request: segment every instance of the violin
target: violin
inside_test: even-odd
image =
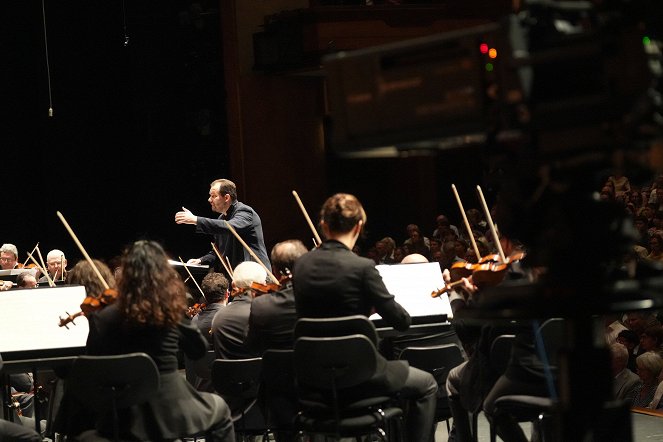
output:
[[[250,287],[253,290],[261,294],[265,294],[277,291],[281,289],[283,285],[289,281],[292,277],[290,270],[286,268],[284,272],[281,272],[281,276],[278,281],[278,283],[268,283],[264,284],[256,282],[253,282]]]
[[[206,309],[207,306],[206,303],[196,303],[192,306],[188,308],[186,313],[189,318],[193,318],[195,316],[199,314]]]
[[[76,326],[74,320],[81,316],[88,316],[89,314],[115,302],[118,296],[118,292],[115,289],[109,288],[104,290],[100,296],[88,295],[80,305],[81,310],[73,314],[66,312],[68,316],[64,318],[60,317],[59,327],[64,327],[68,329],[67,324],[71,323]]]
[[[253,282],[250,287],[251,289],[255,291],[259,294],[265,294],[277,291],[281,288],[280,284],[274,283],[270,283],[264,284],[256,282]]]
[[[442,289],[436,290],[431,293],[431,297],[436,298],[447,292],[453,288],[455,286],[463,283],[462,279],[446,284],[445,285]]]
[[[472,277],[472,282],[479,287],[497,285],[503,280],[510,265],[515,262],[522,260],[525,256],[525,252],[520,251],[510,254],[503,263],[499,255],[495,254],[486,256],[480,259],[478,263],[470,263],[465,261],[454,263],[449,270],[452,282],[456,283],[464,278]],[[441,289],[443,294],[446,290]]]

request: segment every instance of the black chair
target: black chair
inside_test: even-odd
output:
[[[305,317],[301,318],[296,322],[294,330],[294,339],[304,336],[311,337],[323,337],[346,336],[352,334],[361,334],[369,338],[372,344],[377,347],[378,343],[378,336],[377,331],[373,323],[366,317],[362,315],[352,315],[348,316],[324,318],[313,318]]]
[[[538,328],[538,330],[548,363],[553,370],[556,370],[559,363],[559,353],[562,348],[568,344],[566,328],[566,322],[564,318],[551,318],[544,321]]]
[[[386,442],[386,434],[384,430],[390,420],[403,416],[401,408],[389,406],[392,397],[372,394],[365,389],[365,383],[375,375],[378,367],[378,354],[375,346],[368,337],[362,334],[353,334],[348,336],[328,337],[310,337],[304,336],[297,339],[294,346],[294,363],[299,403],[301,410],[295,421],[296,428],[303,434],[336,437],[355,437],[359,441],[363,435],[376,435]]]
[[[151,357],[144,353],[131,353],[122,355],[100,356],[81,356],[75,359],[69,373],[67,391],[85,407],[95,411],[100,416],[104,416],[111,412],[113,420],[113,440],[118,441],[120,436],[118,410],[146,402],[153,397],[159,389],[160,377],[157,367]]]
[[[212,383],[211,366],[216,357],[214,350],[209,350],[204,357],[196,360],[193,360],[185,356],[185,372],[187,380],[199,391],[213,392],[214,390]]]
[[[236,434],[242,436],[262,434],[265,430],[264,420],[260,412],[259,407],[255,407],[258,400],[262,373],[262,357],[246,359],[217,359],[213,361],[211,371],[212,380],[215,390],[226,402],[230,408]]]
[[[437,382],[438,386],[438,397],[436,411],[436,422],[445,421],[448,433],[450,430],[449,420],[453,417],[449,406],[446,388],[446,380],[450,370],[459,365],[465,360],[459,346],[455,344],[440,345],[427,347],[406,347],[400,354],[400,359],[407,360],[411,366],[412,366],[431,373]]]
[[[268,349],[262,354],[262,375],[260,395],[260,403],[266,423],[266,429],[263,440],[267,440],[270,434],[283,436],[286,440],[292,440],[295,434],[293,421],[299,410],[297,399],[294,366],[294,350]]]
[[[510,415],[516,422],[531,422],[534,431],[539,434],[541,442],[547,441],[551,430],[547,425],[546,418],[552,414],[554,410],[555,403],[551,398],[527,395],[506,395],[496,399],[494,404],[496,413],[504,413]],[[496,372],[503,373],[507,368],[515,339],[515,335],[500,335],[492,343],[490,354],[490,363]],[[490,442],[496,442],[497,437],[494,425],[490,422]],[[561,323],[556,321],[550,323],[551,330],[555,332],[550,335],[555,337]],[[540,326],[537,333],[541,331]]]

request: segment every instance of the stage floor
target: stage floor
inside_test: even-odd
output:
[[[633,438],[632,442],[663,442],[663,416],[653,416],[632,412]],[[490,437],[489,426],[485,416],[481,413],[478,419],[478,442],[490,442]],[[438,425],[435,437],[435,442],[447,442],[448,436],[445,423],[441,421]],[[528,437],[530,433],[530,424],[525,423],[521,425]]]

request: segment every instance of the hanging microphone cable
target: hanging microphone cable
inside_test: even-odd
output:
[[[126,13],[126,9],[125,0],[122,0],[123,23],[124,35],[124,45],[126,48],[129,44],[130,39],[127,32]]]
[[[51,90],[51,79],[49,59],[48,46],[47,31],[45,11],[45,0],[42,0],[42,14],[44,35],[45,53],[48,84],[49,105],[48,114],[49,117],[53,117],[52,91]]]

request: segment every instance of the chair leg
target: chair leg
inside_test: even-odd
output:
[[[467,442],[476,441],[477,413],[472,413],[472,420],[470,424],[470,417],[468,412],[462,405],[459,396],[451,396],[449,399],[449,405],[451,409],[454,422],[456,441],[461,442]]]

